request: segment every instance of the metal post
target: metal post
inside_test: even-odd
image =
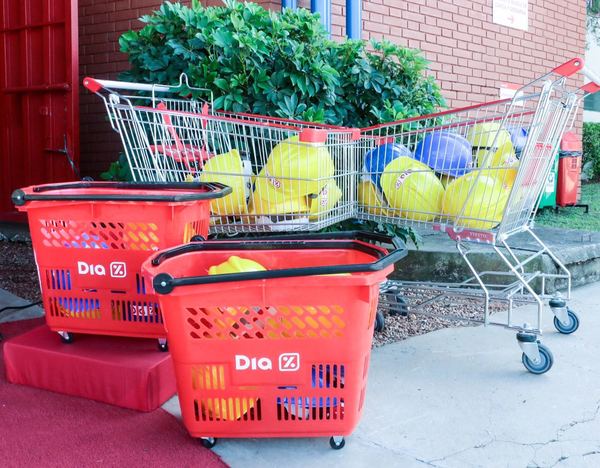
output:
[[[287,8],[293,9],[297,9],[297,0],[281,0],[282,8],[282,9]]]
[[[329,34],[331,31],[331,0],[311,0],[311,11],[314,13],[319,13],[321,22]]]
[[[349,39],[361,39],[362,33],[362,0],[346,0],[346,34]]]

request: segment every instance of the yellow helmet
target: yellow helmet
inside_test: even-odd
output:
[[[248,214],[253,215],[259,215],[272,216],[299,213],[309,213],[310,208],[306,197],[302,197],[286,199],[279,199],[274,201],[262,199],[255,191],[248,207]]]
[[[332,158],[325,145],[319,142],[301,142],[299,136],[293,136],[277,144],[272,150],[266,163],[255,182],[255,187],[261,191],[264,199],[272,200],[282,196],[286,198],[292,198],[314,194],[318,194],[333,175],[335,170]]]
[[[228,260],[218,265],[211,266],[208,271],[209,275],[218,275],[245,272],[264,271],[267,269],[259,263],[249,259],[243,258],[233,255],[228,258]]]
[[[310,219],[314,220],[318,219],[319,215],[326,213],[334,208],[342,197],[342,191],[334,180],[330,180],[315,198],[309,198],[310,212]]]
[[[491,229],[500,223],[511,191],[497,179],[476,170],[455,180],[448,185],[444,199],[443,208],[444,214],[455,220],[460,226],[478,229]]]
[[[444,188],[448,188],[447,187],[450,183],[456,179],[457,178],[446,174],[440,174],[439,177],[442,184]]]
[[[381,193],[376,188],[374,184],[369,180],[364,180],[359,183],[357,194],[359,203],[368,213],[383,216],[387,216],[388,214],[385,208],[386,204]]]
[[[200,175],[200,181],[205,182],[215,182],[227,185],[232,188],[232,193],[222,198],[211,201],[211,212],[216,215],[227,216],[243,214],[247,212],[247,203],[246,201],[250,191],[250,183],[249,176],[244,169],[243,163],[237,148],[225,153],[216,155],[204,162],[203,170]]]
[[[426,165],[414,159],[402,156],[392,161],[385,167],[381,179],[381,186],[390,207],[394,209],[390,211],[390,215],[398,216],[417,221],[430,221],[437,215],[441,213],[442,201],[444,193],[444,187],[433,171]]]
[[[488,122],[475,125],[469,129],[466,138],[471,144],[474,150],[483,149],[490,149],[493,144],[495,148],[499,148],[508,142],[512,144],[510,134],[507,130],[502,128],[499,122]]]
[[[481,149],[477,151],[476,155],[479,167],[484,169],[483,173],[488,176],[496,177],[502,183],[508,187],[512,187],[517,175],[519,162],[517,158],[511,141],[507,141],[495,151],[486,149]]]

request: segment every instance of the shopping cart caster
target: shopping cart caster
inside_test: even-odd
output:
[[[337,450],[338,450],[342,449],[345,445],[345,440],[343,436],[332,436],[329,440],[330,445],[332,449]]]
[[[553,356],[550,350],[538,340],[536,335],[532,333],[522,332],[517,334],[517,339],[523,352],[522,357],[522,362],[525,368],[530,372],[534,374],[543,374],[550,370],[553,364]]]
[[[199,439],[202,446],[208,449],[210,449],[216,445],[216,439],[212,437],[203,437]]]
[[[166,339],[159,338],[158,341],[158,347],[159,351],[163,352],[167,352],[169,350],[168,345],[168,343]]]
[[[203,236],[199,235],[195,235],[189,240],[192,242],[202,242],[206,241],[206,238]]]
[[[65,331],[59,331],[58,333],[60,337],[62,343],[69,344],[70,344],[74,341],[74,337],[73,334],[70,333]]]
[[[400,295],[396,295],[394,298],[395,303],[390,306],[389,313],[391,315],[398,315],[403,317],[407,317],[409,309],[407,301]]]
[[[385,328],[385,318],[382,312],[378,311],[377,312],[375,318],[374,331],[377,332],[382,332]]]
[[[565,323],[556,316],[554,318],[554,325],[557,331],[563,334],[571,334],[575,332],[579,328],[580,322],[577,314],[569,308],[567,308],[567,319]]]

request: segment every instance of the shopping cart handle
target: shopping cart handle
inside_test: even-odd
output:
[[[175,278],[167,273],[160,273],[153,279],[153,285],[156,292],[160,294],[169,294],[175,287],[192,285],[242,281],[322,275],[329,275],[380,271],[404,258],[408,253],[405,243],[399,238],[377,234],[351,231],[345,232],[310,235],[308,241],[306,235],[301,238],[297,235],[276,237],[266,237],[258,240],[232,241],[218,241],[196,242],[188,244],[168,250],[159,254],[151,260],[151,265],[156,266],[168,259],[190,252],[201,251],[260,250],[285,249],[296,250],[316,248],[327,249],[352,248],[370,254],[377,258],[375,262],[363,264],[332,265],[313,267],[307,267],[216,275]],[[394,245],[395,249],[390,252],[376,246],[365,244],[364,239],[381,241]]]

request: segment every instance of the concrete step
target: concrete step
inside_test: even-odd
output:
[[[392,278],[413,281],[456,282],[463,281],[473,275],[457,250],[455,242],[443,233],[421,232],[422,243],[417,246],[411,245],[408,257],[397,264]],[[591,232],[541,227],[536,227],[534,232],[568,268],[572,275],[573,286],[583,285],[600,280],[600,232]],[[466,244],[473,253],[470,258],[478,271],[507,271],[507,267],[489,245],[473,243]],[[509,238],[508,245],[515,250],[518,258],[525,258],[540,249],[528,234],[522,233]],[[528,268],[550,274],[559,272],[557,265],[548,255],[544,254],[531,262]],[[561,289],[566,286],[560,279],[554,286],[550,285],[550,292],[555,288]]]

